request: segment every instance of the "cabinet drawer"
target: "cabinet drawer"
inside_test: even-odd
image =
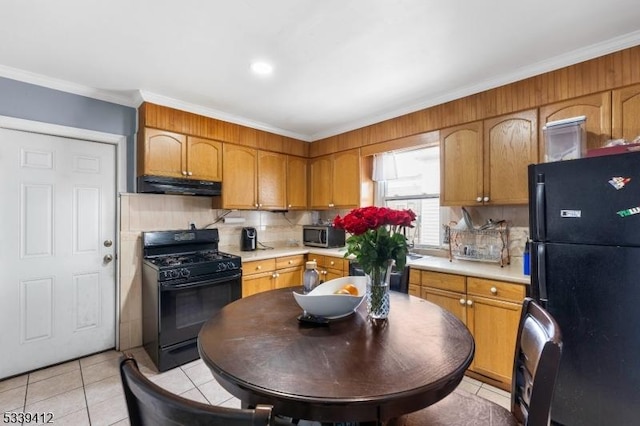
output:
[[[466,290],[466,284],[464,276],[427,271],[421,271],[421,282],[422,286],[433,287],[445,290],[460,292],[464,293]]]
[[[467,293],[471,295],[487,297],[498,298],[503,300],[515,302],[519,304],[523,301],[526,291],[524,285],[519,284],[488,280],[471,277],[467,278]]]
[[[297,255],[293,256],[280,257],[276,259],[276,269],[281,269],[299,266],[303,266],[305,264],[304,255]]]
[[[348,271],[349,263],[344,259],[330,256],[326,256],[324,260],[324,266],[329,269],[339,270],[343,272]]]
[[[314,254],[310,253],[311,254],[307,254],[307,260],[310,261],[316,261],[318,266],[319,267],[320,267],[324,264],[325,258],[325,256],[321,255]]]
[[[275,270],[276,263],[275,259],[264,259],[264,260],[244,262],[242,263],[243,275],[249,275],[259,273],[267,272],[271,272]]]

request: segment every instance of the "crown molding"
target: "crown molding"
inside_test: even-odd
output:
[[[640,30],[631,33],[569,52],[519,69],[494,79],[488,80],[437,96],[421,102],[405,107],[386,112],[324,131],[310,135],[310,140],[315,141],[350,131],[421,110],[485,91],[558,69],[582,62],[622,50],[640,45]]]
[[[93,88],[70,82],[45,76],[43,75],[0,65],[0,77],[2,77],[65,92],[130,107],[136,107],[135,93],[137,90],[132,92],[132,94],[124,94],[111,91]]]
[[[0,77],[3,77],[52,89],[122,105],[136,108],[145,101],[265,131],[309,142],[323,139],[448,102],[568,66],[628,48],[640,45],[640,30],[569,52],[519,69],[494,79],[487,80],[430,98],[426,100],[401,108],[388,111],[309,135],[297,133],[243,117],[175,99],[143,90],[132,90],[126,93],[97,89],[26,71],[0,65]]]
[[[142,90],[140,92],[141,96],[144,101],[189,112],[196,114],[237,124],[297,139],[308,142],[312,141],[308,135],[293,132],[270,125],[266,123],[256,121],[224,112],[219,110],[208,108],[203,106],[182,101],[172,98]]]

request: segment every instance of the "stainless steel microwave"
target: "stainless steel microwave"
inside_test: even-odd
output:
[[[345,245],[345,231],[334,227],[330,225],[305,225],[303,228],[303,244],[306,246],[329,248],[341,247]]]

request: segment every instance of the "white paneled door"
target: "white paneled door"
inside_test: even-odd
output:
[[[115,343],[116,283],[115,277],[116,179],[116,149],[114,145],[0,128],[0,178],[1,196],[0,219],[0,260],[2,264],[0,279],[0,378],[6,377],[114,347]]]

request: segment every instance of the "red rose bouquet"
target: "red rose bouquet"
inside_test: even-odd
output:
[[[345,230],[352,235],[346,240],[347,248],[347,255],[354,255],[365,271],[371,271],[375,268],[386,268],[388,260],[394,260],[399,269],[404,267],[408,250],[407,239],[402,231],[406,227],[413,227],[412,223],[416,217],[415,213],[411,210],[396,210],[384,207],[372,207],[354,209],[342,218],[338,215],[333,222],[335,227]]]
[[[416,217],[415,213],[410,210],[396,210],[383,207],[365,207],[353,210],[343,217],[337,216],[333,223],[335,227],[345,230],[352,235],[346,240],[347,250],[345,256],[354,255],[368,277],[367,292],[366,297],[369,316],[375,320],[386,320],[390,309],[389,288],[389,281],[392,268],[394,264],[400,269],[404,268],[408,251],[407,239],[402,231],[407,227],[413,227],[412,223]]]

